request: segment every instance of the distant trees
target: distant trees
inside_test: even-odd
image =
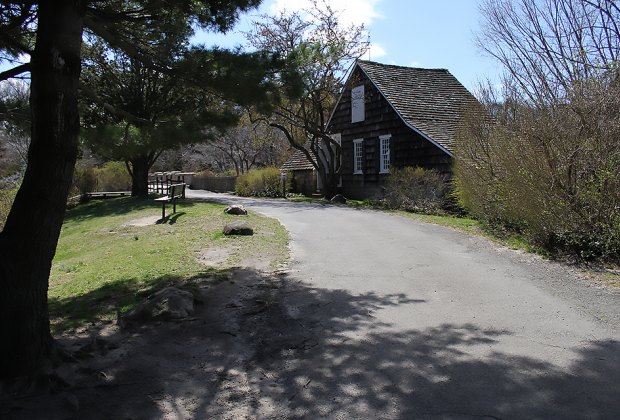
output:
[[[30,135],[29,131],[30,127],[30,106],[29,101],[30,91],[29,86],[24,82],[19,80],[17,81],[5,81],[0,84],[0,128],[2,139],[2,147],[6,147],[19,156],[21,160],[21,164],[25,165],[27,161],[27,152]]]
[[[618,30],[620,11],[616,2],[607,0],[486,0],[481,8],[485,21],[479,40],[480,46],[502,64],[505,71],[504,89],[499,96],[490,88],[481,89],[487,113],[473,111],[464,121],[456,146],[456,178],[462,204],[475,214],[497,227],[520,230],[540,245],[552,251],[573,254],[585,259],[599,258],[620,259],[620,119],[620,34]]]
[[[363,25],[343,26],[339,20],[339,13],[331,8],[327,3],[314,1],[312,8],[299,13],[286,14],[282,13],[276,16],[262,16],[260,21],[255,22],[253,28],[247,35],[249,43],[257,49],[277,53],[287,58],[302,76],[301,95],[297,91],[295,97],[289,96],[266,117],[270,125],[282,131],[293,148],[302,152],[315,168],[324,186],[325,196],[330,197],[335,194],[340,168],[340,147],[331,137],[327,129],[329,115],[343,87],[347,73],[353,63],[369,49],[369,42]]]
[[[201,156],[204,165],[216,172],[224,172],[231,171],[238,175],[248,172],[251,168],[266,166],[279,166],[287,155],[288,143],[281,132],[262,121],[252,122],[247,114],[243,114],[235,126],[225,130],[212,133],[213,141],[200,145],[195,145],[189,148],[188,154],[192,153]]]

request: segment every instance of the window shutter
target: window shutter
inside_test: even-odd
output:
[[[355,87],[351,89],[351,122],[353,123],[360,122],[365,120],[365,100],[364,85],[360,85]]]

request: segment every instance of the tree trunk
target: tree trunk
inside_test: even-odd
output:
[[[325,198],[329,200],[336,194],[337,188],[337,178],[330,169],[330,168],[325,165],[319,157],[316,158],[319,163],[319,169],[317,173],[321,180],[323,188],[323,194]]]
[[[324,177],[322,178],[323,186],[323,192],[324,196],[326,199],[330,199],[336,195],[336,191],[337,187],[336,186],[335,177],[333,176],[329,176],[329,174],[324,174]]]
[[[52,347],[47,300],[49,274],[63,220],[68,192],[71,185],[78,149],[79,116],[77,104],[79,79],[81,64],[80,54],[82,37],[84,2],[73,0],[40,1],[38,11],[38,23],[35,49],[31,59],[31,99],[32,127],[27,169],[0,238],[0,338],[0,378],[9,378],[34,375],[46,367]]]
[[[131,174],[132,178],[132,188],[131,192],[132,196],[142,197],[146,198],[148,195],[148,173],[150,168],[149,159],[147,156],[140,156],[130,160],[132,168]]]

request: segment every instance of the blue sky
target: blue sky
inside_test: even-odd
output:
[[[482,0],[327,0],[335,10],[342,11],[341,18],[345,23],[364,23],[369,32],[372,45],[370,53],[365,58],[384,63],[427,68],[446,68],[469,89],[474,91],[479,80],[489,78],[496,83],[499,78],[500,71],[496,62],[492,59],[483,55],[475,45],[474,38],[479,29],[481,18],[477,7]],[[264,0],[259,9],[243,15],[234,30],[225,35],[215,34],[202,34],[196,39],[208,45],[219,45],[223,47],[232,47],[245,43],[244,39],[240,32],[249,30],[251,20],[257,19],[259,14],[276,12],[283,9],[293,11],[308,6],[309,0]]]

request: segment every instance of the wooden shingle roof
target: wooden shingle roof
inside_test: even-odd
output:
[[[478,103],[471,93],[446,69],[426,69],[389,65],[368,61],[359,60],[357,64],[401,117],[406,124],[419,131],[428,138],[451,154],[454,139],[459,119],[467,107]]]
[[[306,157],[302,151],[295,149],[292,153],[288,159],[281,167],[282,170],[311,170],[315,168],[309,160]]]

